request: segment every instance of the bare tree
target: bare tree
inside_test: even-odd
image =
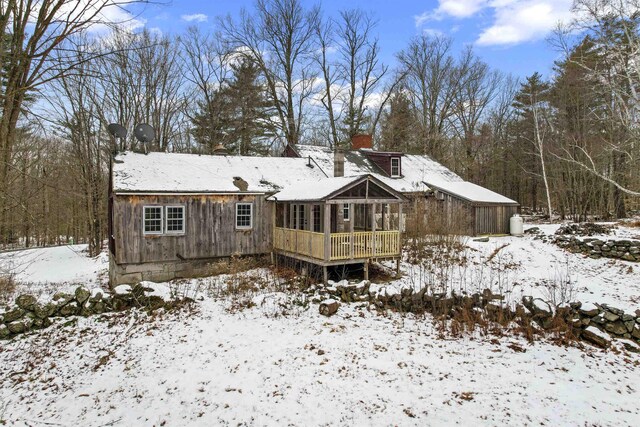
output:
[[[194,121],[197,105],[210,106],[214,105],[217,91],[228,82],[231,75],[231,65],[237,57],[235,53],[227,48],[221,39],[221,35],[216,33],[202,33],[197,26],[192,26],[187,29],[186,34],[180,37],[181,54],[184,65],[182,74],[192,87],[186,89],[187,98],[191,100],[190,107],[186,112],[190,119]],[[208,113],[207,128],[211,129],[218,120],[214,115],[215,110],[211,107],[204,110]],[[209,138],[208,147],[214,147],[219,141],[214,141],[215,132],[211,130],[203,138]]]
[[[564,160],[587,171],[612,185],[617,191],[635,196],[640,196],[640,188],[628,186],[625,171],[635,169],[640,163],[640,153],[637,142],[640,135],[638,124],[640,100],[640,36],[638,32],[639,24],[640,0],[575,0],[573,8],[575,18],[570,24],[558,30],[554,43],[565,53],[565,61],[583,69],[593,84],[593,89],[599,91],[603,96],[602,108],[594,112],[605,129],[600,147],[595,151],[576,143],[566,148],[562,156]],[[591,46],[588,54],[589,60],[575,54],[574,37],[576,33],[585,34]],[[619,206],[617,215],[624,214],[624,206]]]
[[[125,30],[118,30],[108,39],[101,43],[100,49],[111,54],[101,55],[98,61],[99,67],[95,72],[101,85],[100,94],[102,98],[101,110],[106,122],[117,122],[129,129],[127,140],[121,141],[122,145],[119,149],[137,149],[138,142],[133,135],[134,125],[140,123],[148,123],[156,129],[156,139],[148,149],[156,151],[166,151],[172,149],[171,142],[179,137],[182,122],[186,120],[185,112],[189,98],[185,92],[183,77],[183,63],[179,54],[177,41],[166,36],[161,36],[145,30],[136,34]]]
[[[402,71],[405,76],[405,86],[418,114],[422,144],[422,152],[441,159],[444,153],[443,146],[449,121],[453,113],[453,108],[459,84],[456,62],[451,53],[452,40],[448,38],[420,35],[412,40],[407,48],[398,54],[398,60]]]
[[[1,87],[0,101],[2,106],[2,112],[0,118],[0,188],[4,189],[13,154],[13,148],[18,123],[23,113],[24,103],[29,94],[38,91],[43,85],[68,73],[84,62],[93,58],[78,57],[75,51],[63,49],[62,45],[73,36],[97,24],[105,24],[104,13],[110,8],[118,8],[124,10],[133,3],[142,3],[146,1],[124,0],[88,0],[84,1],[68,0],[8,0],[0,2],[0,39],[3,43],[0,55],[0,67],[6,76]],[[5,192],[0,192],[0,215],[4,215]],[[52,55],[57,52],[58,61],[51,61]],[[3,221],[0,216],[0,227]]]
[[[324,90],[319,91],[318,95],[323,106],[327,112],[329,128],[330,144],[333,147],[338,147],[340,143],[337,124],[340,119],[340,113],[334,105],[336,96],[339,96],[342,89],[340,85],[342,80],[340,68],[333,63],[329,58],[334,48],[335,38],[335,22],[331,19],[320,21],[316,30],[319,44],[319,51],[317,56],[317,60],[322,73],[322,77],[324,82]]]
[[[475,162],[477,153],[481,148],[477,137],[483,120],[487,119],[488,111],[498,93],[503,76],[497,71],[492,71],[487,64],[476,57],[472,50],[468,48],[463,55],[457,70],[458,90],[453,93],[454,98],[452,122],[454,132],[462,144],[464,157],[459,160],[463,160],[462,171],[468,180],[473,178],[473,166]]]
[[[254,15],[243,9],[237,22],[233,21],[231,17],[221,20],[222,31],[231,48],[238,54],[248,56],[261,70],[265,77],[267,89],[274,102],[278,118],[280,130],[287,144],[296,144],[300,139],[304,117],[304,110],[309,99],[313,94],[315,80],[317,76],[315,64],[313,57],[317,49],[316,32],[320,15],[320,7],[304,8],[300,0],[257,0]]]
[[[345,133],[348,138],[363,131],[366,127],[365,123],[366,119],[365,115],[366,105],[371,99],[389,68],[379,62],[379,47],[378,40],[372,33],[375,28],[376,23],[371,16],[357,9],[340,12],[339,31],[340,38],[338,51],[343,67],[347,86],[345,103],[345,116],[343,120],[345,125]]]
[[[99,87],[91,64],[85,63],[72,75],[64,76],[56,81],[56,85],[49,85],[54,89],[57,96],[49,98],[54,102],[54,110],[57,114],[57,122],[64,138],[69,142],[68,171],[82,190],[84,213],[83,217],[86,221],[87,238],[90,256],[96,256],[101,250],[104,233],[106,190],[106,175],[110,149],[107,139],[101,130],[105,128],[101,109]]]

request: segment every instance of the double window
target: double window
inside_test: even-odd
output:
[[[236,203],[236,229],[252,229],[253,225],[253,203]]]
[[[143,234],[148,235],[177,234],[184,234],[185,230],[185,206],[143,206]]]

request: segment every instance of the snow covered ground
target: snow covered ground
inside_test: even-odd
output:
[[[108,257],[105,251],[95,258],[87,257],[87,245],[67,245],[54,247],[41,248],[4,252],[0,252],[0,272],[8,272],[14,275],[17,286],[16,293],[27,292],[38,296],[42,299],[46,299],[56,292],[73,290],[79,283],[90,287],[104,285],[108,280]]]
[[[604,351],[593,348],[560,347],[541,340],[531,344],[516,336],[470,335],[464,338],[441,337],[431,317],[402,316],[395,313],[378,314],[359,304],[343,305],[331,319],[319,316],[317,305],[276,292],[252,292],[253,307],[239,309],[231,297],[205,291],[223,283],[229,275],[181,284],[179,288],[201,295],[194,308],[151,316],[135,311],[102,317],[79,318],[76,325],[59,325],[0,345],[0,418],[10,425],[115,426],[232,425],[579,425],[636,426],[640,417],[640,357],[616,350]],[[545,293],[536,283],[555,274],[554,263],[569,268],[579,290],[577,300],[607,302],[626,310],[639,309],[640,265],[622,261],[594,260],[566,252],[528,236],[490,239],[487,243],[469,241],[471,256],[481,260],[503,244],[504,262],[517,264],[505,276],[518,282],[513,294]],[[52,287],[53,271],[63,288],[81,280],[100,282],[107,266],[103,258],[92,259],[58,248],[31,251],[32,264],[17,277]],[[486,284],[502,278],[470,268],[458,273],[459,286],[471,286],[470,278]],[[389,284],[396,287],[409,286],[418,279],[416,268],[403,263],[404,278]],[[254,270],[245,274],[249,278],[270,275],[268,270]],[[0,267],[9,262],[6,254],[0,254]]]
[[[339,314],[327,319],[318,315],[316,307],[285,317],[274,316],[273,310],[260,306],[230,314],[223,303],[208,299],[198,304],[198,311],[166,314],[153,320],[134,313],[108,321],[82,318],[71,332],[55,327],[34,336],[8,343],[0,351],[0,400],[4,405],[4,416],[10,425],[124,425],[455,425],[636,425],[640,415],[638,361],[610,352],[559,347],[540,342],[532,345],[516,338],[471,337],[463,339],[439,339],[430,319],[391,314],[385,318],[356,305],[341,307]]]
[[[546,284],[556,284],[563,280],[570,280],[573,291],[572,301],[596,303],[605,303],[632,313],[640,307],[640,263],[603,258],[599,259],[592,259],[581,254],[570,253],[553,244],[534,239],[530,234],[522,237],[491,237],[488,242],[478,242],[470,237],[464,242],[470,249],[465,252],[469,262],[462,266],[454,266],[447,273],[453,289],[458,291],[474,292],[489,288],[496,292],[507,293],[511,303],[520,302],[524,294],[549,300],[549,288]],[[420,288],[424,282],[425,270],[403,262],[402,269],[404,277],[390,285],[400,288],[405,287]],[[608,236],[593,236],[604,238],[640,238],[640,229],[624,228],[615,228],[615,234]],[[550,225],[531,225],[526,227],[539,227],[544,234],[552,235],[560,225],[551,223]],[[487,259],[495,252],[493,269],[488,267]]]

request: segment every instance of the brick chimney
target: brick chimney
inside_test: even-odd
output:
[[[344,175],[344,152],[343,150],[339,148],[335,148],[334,153],[334,177],[343,177]]]
[[[352,150],[365,149],[372,149],[372,135],[366,134],[359,134],[352,136],[351,143],[352,141]]]

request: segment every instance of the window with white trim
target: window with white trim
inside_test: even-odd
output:
[[[163,233],[163,206],[144,206],[143,208],[144,212],[143,217],[143,231],[145,235],[151,234],[152,235],[158,235]]]
[[[253,203],[236,203],[236,229],[251,229],[253,225],[252,213],[253,209]]]
[[[168,234],[183,234],[185,231],[185,206],[166,206],[165,221],[165,232]]]
[[[345,203],[344,205],[343,203],[343,217],[344,221],[349,221],[350,219],[350,215],[349,204]]]
[[[400,175],[400,158],[398,157],[392,157],[391,160],[391,177],[399,177]]]

